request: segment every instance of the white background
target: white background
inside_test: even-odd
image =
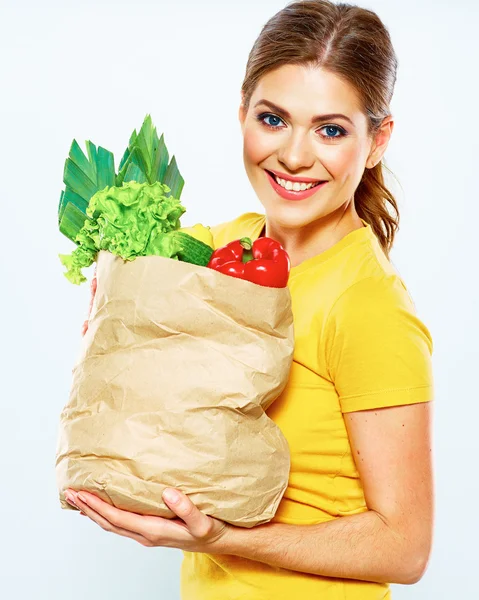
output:
[[[88,138],[114,152],[117,166],[132,132],[149,112],[187,182],[180,199],[187,208],[181,226],[202,222],[211,226],[247,211],[263,212],[243,169],[241,134],[237,116],[241,82],[250,49],[263,24],[286,4],[278,0],[230,2],[102,1],[0,2],[1,249],[0,518],[0,596],[13,600],[146,599],[178,600],[181,551],[145,548],[132,540],[108,534],[89,520],[59,507],[54,468],[58,416],[68,398],[72,365],[80,346],[80,330],[89,302],[89,285],[75,286],[66,281],[57,253],[69,253],[74,246],[57,231],[57,206],[61,188],[64,162],[73,137],[83,146]],[[415,586],[392,586],[394,600],[474,598],[478,553],[478,404],[477,379],[478,361],[478,202],[479,141],[478,114],[479,4],[473,0],[438,1],[372,0],[361,6],[375,10],[390,30],[400,64],[392,110],[397,121],[385,161],[400,183],[392,185],[400,203],[401,225],[391,257],[407,284],[418,311],[433,335],[436,392],[434,434],[437,506],[434,548],[426,576]]]

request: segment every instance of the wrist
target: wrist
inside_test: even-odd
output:
[[[225,524],[226,526],[221,536],[217,540],[210,542],[202,552],[218,554],[234,554],[234,549],[236,548],[238,536],[241,535],[244,528],[239,527],[226,523]]]

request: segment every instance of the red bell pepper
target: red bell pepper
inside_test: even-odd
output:
[[[225,274],[250,281],[257,284],[269,287],[286,287],[289,278],[290,264],[289,255],[279,242],[267,237],[259,237],[253,244],[249,237],[245,237],[238,240],[233,241],[214,251],[207,266]]]

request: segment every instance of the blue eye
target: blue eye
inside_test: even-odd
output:
[[[262,114],[257,117],[259,121],[260,121],[267,126],[271,128],[275,128],[276,129],[279,123],[273,124],[267,123],[264,119],[270,118],[275,119],[277,119],[281,123],[281,119],[277,116],[269,113],[265,113],[263,114]]]
[[[321,128],[324,129],[328,132],[335,131],[339,132],[339,135],[327,135],[323,137],[331,138],[342,137],[343,134],[344,136],[344,130],[343,130],[337,126],[332,125],[328,125]]]
[[[272,130],[278,130],[282,128],[278,126],[283,120],[279,117],[271,113],[263,113],[256,116],[256,119],[264,126]],[[348,134],[342,127],[334,125],[326,125],[321,127],[319,131],[323,129],[328,133],[326,135],[320,134],[320,136],[323,140],[327,141],[344,137]],[[273,121],[268,123],[265,119],[270,119]]]

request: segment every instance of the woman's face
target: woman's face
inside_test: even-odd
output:
[[[381,130],[374,143],[367,133],[367,118],[361,110],[355,90],[346,82],[327,70],[294,65],[285,65],[264,75],[259,82],[251,98],[246,115],[241,104],[239,116],[244,139],[243,159],[248,177],[270,221],[280,228],[293,228],[304,227],[326,217],[342,214],[348,205],[353,211],[353,217],[358,220],[352,199],[366,166],[372,167],[379,161],[386,148],[392,128],[392,121]],[[286,180],[288,176],[303,177],[327,182],[306,198],[299,200],[286,199],[279,194],[267,171],[277,171]],[[311,121],[319,115],[319,120]]]

